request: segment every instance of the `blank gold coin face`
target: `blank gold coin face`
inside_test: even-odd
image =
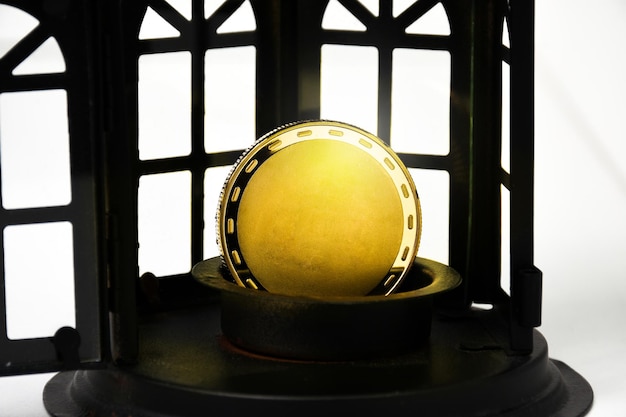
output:
[[[261,139],[243,155],[234,168],[225,185],[218,213],[219,240],[225,262],[239,285],[290,295],[319,296],[358,296],[370,294],[388,294],[398,285],[413,261],[419,241],[421,222],[419,203],[411,177],[396,155],[377,138],[359,129],[336,122],[308,122],[286,126]]]

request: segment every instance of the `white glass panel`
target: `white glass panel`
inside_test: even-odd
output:
[[[505,171],[510,172],[510,66],[503,61],[502,66],[502,140],[501,161],[502,167]]]
[[[378,99],[378,50],[374,47],[335,45],[323,45],[321,51],[321,117],[353,124],[377,135]]]
[[[449,192],[450,186],[449,173],[445,171],[408,168],[414,180],[419,197],[422,211],[422,232],[420,245],[417,256],[448,264],[449,260]]]
[[[9,50],[38,25],[39,21],[29,14],[17,8],[8,5],[0,4],[0,58],[2,58]]]
[[[221,167],[215,167],[207,169],[205,173],[204,194],[205,198],[204,205],[204,253],[203,255],[205,259],[219,255],[219,250],[216,241],[216,218],[220,195],[226,179],[232,168],[231,166],[225,166]]]
[[[256,97],[255,91],[256,81],[256,48],[251,46],[229,48],[211,49],[206,52],[205,59],[206,68],[205,81],[205,149],[207,153],[248,148],[253,143],[256,137],[255,125]]]
[[[68,222],[7,226],[4,230],[4,255],[6,302],[7,336],[13,340],[53,336],[60,327],[67,326],[76,327],[75,313],[73,235],[72,224]]]
[[[392,13],[394,17],[397,17],[409,7],[413,4],[416,3],[416,0],[393,0]]]
[[[138,134],[139,156],[142,160],[155,159],[188,155],[191,151],[191,55],[187,52],[176,52],[151,55],[144,55],[139,57],[138,110]]]
[[[208,18],[213,15],[218,8],[224,3],[225,3],[225,0],[205,0],[204,3],[204,14],[205,18]]]
[[[42,91],[5,93],[0,95],[0,161],[2,173],[2,205],[7,209],[29,208],[66,205],[71,202],[71,182],[66,90],[44,90]]]
[[[508,294],[510,294],[510,216],[510,191],[505,187],[501,185],[501,267],[501,288]]]
[[[65,72],[66,69],[64,57],[55,38],[51,37],[44,42],[13,70],[12,74],[15,75],[37,74],[56,73],[60,73]]]
[[[446,155],[449,151],[450,81],[450,54],[446,51],[441,51],[406,49],[395,49],[393,53],[392,87],[391,144],[396,152],[419,153],[425,154]]]
[[[216,33],[220,34],[241,32],[246,31],[252,31],[256,29],[256,22],[253,10],[249,1],[245,1],[224,23],[217,28]]]
[[[503,23],[503,27],[502,42],[504,46],[509,47],[510,47],[510,37],[508,27],[507,19],[505,19]]]
[[[168,173],[142,176],[139,181],[138,200],[139,273],[151,272],[158,276],[171,275],[188,272],[191,266],[191,175],[189,171]]]
[[[155,11],[152,8],[148,7],[145,14],[140,28],[139,37],[140,40],[152,39],[169,38],[179,37],[181,33]]]
[[[405,32],[409,34],[449,35],[450,35],[450,27],[446,12],[441,3],[439,3],[406,28]]]
[[[336,0],[330,0],[325,11],[322,22],[322,28],[328,30],[366,31],[365,25],[361,22],[350,12]]]

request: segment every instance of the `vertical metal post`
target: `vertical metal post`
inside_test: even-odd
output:
[[[541,323],[541,272],[534,267],[533,252],[534,230],[533,216],[534,166],[534,0],[510,0],[510,11],[509,22],[511,49],[510,57],[511,63],[510,75],[511,79],[511,171],[510,175],[511,213],[511,340],[513,349],[522,350],[532,350],[532,329]]]
[[[500,0],[474,1],[472,32],[472,92],[471,189],[471,231],[470,244],[471,252],[469,258],[471,277],[470,289],[472,300],[479,302],[492,302],[500,289],[500,263],[501,251],[500,222],[500,188],[501,112],[501,66],[500,53],[502,24],[499,9]]]
[[[135,105],[137,62],[128,58],[132,52],[127,51],[127,40],[137,36],[128,29],[137,26],[132,24],[133,20],[140,18],[138,7],[129,7],[129,2],[119,0],[115,2],[99,2],[101,19],[99,19],[103,42],[103,62],[106,66],[105,71],[106,78],[103,84],[104,107],[106,123],[103,135],[104,144],[106,179],[105,189],[106,201],[108,260],[107,282],[108,280],[111,338],[111,358],[118,363],[131,363],[137,360],[138,342],[138,324],[136,306],[136,281],[138,273],[137,236],[137,204],[136,197],[138,182],[133,163],[138,154],[136,135],[136,119],[137,109]],[[127,80],[129,74],[135,74],[135,79]]]

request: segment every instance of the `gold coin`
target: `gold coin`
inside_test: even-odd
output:
[[[217,216],[219,245],[225,262],[235,281],[242,286],[290,295],[321,296],[352,296],[372,294],[389,294],[397,287],[411,266],[417,250],[421,229],[421,215],[419,201],[411,176],[398,157],[378,138],[358,128],[338,122],[316,121],[287,125],[263,137],[244,153],[235,165],[224,186]]]

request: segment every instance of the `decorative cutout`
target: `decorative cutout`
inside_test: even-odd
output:
[[[360,3],[365,7],[375,16],[379,16],[379,0],[359,0],[359,4]]]
[[[256,112],[256,48],[252,46],[210,49],[205,53],[205,111],[204,128],[205,149],[206,153],[245,149],[253,143],[256,138],[255,116]]]
[[[138,134],[139,156],[142,160],[156,159],[188,155],[191,151],[191,55],[188,51],[143,55],[139,57],[138,109]]]
[[[220,255],[219,248],[217,242],[216,228],[208,225],[214,225],[216,221],[216,217],[220,193],[225,183],[226,179],[233,166],[210,167],[205,171],[204,184],[204,222],[206,226],[204,229],[204,243],[203,258],[206,259]],[[235,230],[234,221],[229,225],[229,229],[233,234]]]
[[[60,73],[65,72],[66,68],[64,58],[59,46],[55,38],[51,37],[45,41],[12,71],[13,76],[14,75],[47,74],[48,73]]]
[[[510,33],[508,27],[508,19],[505,18],[503,24],[502,43],[504,46],[510,48]]]
[[[205,0],[204,3],[204,15],[206,19],[210,18],[217,10],[219,7],[225,3],[225,0]]]
[[[413,23],[407,27],[405,32],[408,34],[417,34],[440,35],[446,36],[450,34],[450,28],[448,18],[442,3],[438,3]]]
[[[43,90],[39,91],[15,92],[0,94],[0,164],[2,168],[2,204],[5,209],[14,209],[61,206],[69,204],[72,198],[70,164],[70,155],[67,110],[67,95],[65,90]]]
[[[448,171],[413,168],[409,168],[416,187],[419,192],[422,214],[423,218],[428,220],[423,222],[419,256],[447,264],[449,263],[449,245],[450,177]]]
[[[7,336],[12,340],[52,337],[58,329],[65,326],[76,327],[74,292],[74,254],[73,227],[70,222],[54,222],[7,226],[4,230],[4,259],[6,302]]]
[[[447,155],[449,150],[450,79],[451,58],[448,51],[442,51],[396,48],[393,53],[391,120],[391,144],[396,152],[442,155]]]
[[[393,17],[396,17],[403,13],[403,12],[416,2],[416,0],[393,0],[392,5],[392,11]]]
[[[153,9],[148,7],[145,14],[140,29],[139,36],[139,40],[170,38],[180,37],[180,32],[175,28]]]
[[[191,266],[191,173],[186,171],[147,175],[139,177],[138,200],[138,236],[139,244],[138,259],[140,276],[149,271],[157,276],[164,276],[190,272]]]
[[[360,21],[348,10],[336,0],[329,0],[322,22],[322,28],[328,30],[364,31],[367,29],[364,24]]]
[[[502,117],[501,136],[502,140],[501,151],[501,165],[504,171],[510,172],[510,67],[506,62],[502,62]]]
[[[243,32],[256,30],[256,22],[253,10],[249,0],[245,0],[242,4],[223,24],[218,27],[216,33],[219,34]]]
[[[358,126],[376,135],[378,127],[378,49],[374,47],[339,45],[323,45],[321,51],[321,118],[326,119],[337,120]]]
[[[511,254],[510,250],[511,238],[511,218],[510,195],[510,191],[502,184],[500,188],[501,192],[501,279],[501,287],[506,293],[510,295],[511,275]]]
[[[0,59],[39,24],[38,20],[29,14],[15,7],[0,4]]]

